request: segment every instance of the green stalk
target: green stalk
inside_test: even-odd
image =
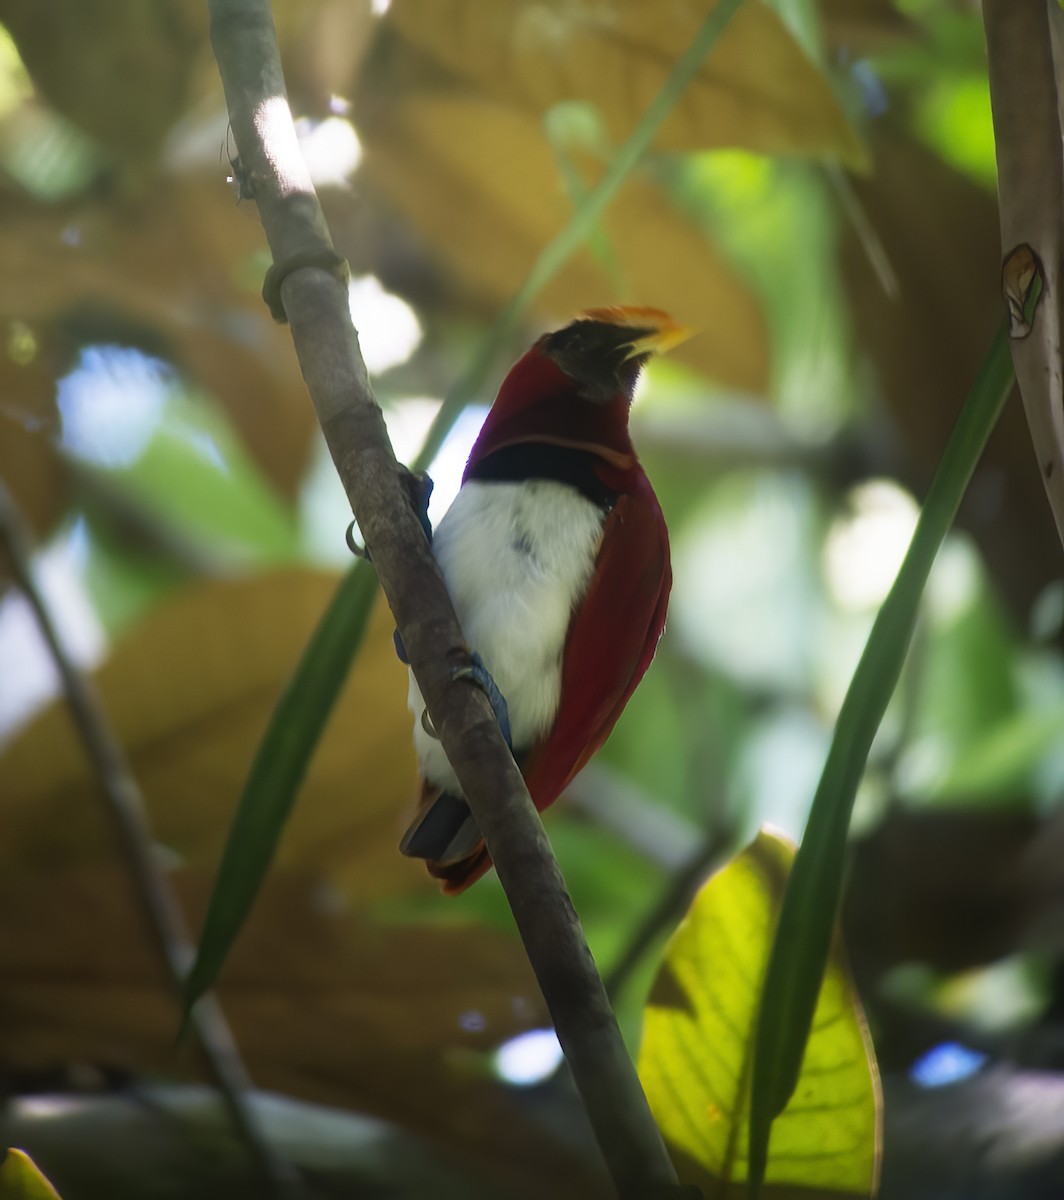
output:
[[[756,1038],[751,1100],[749,1181],[751,1195],[756,1197],[764,1180],[772,1121],[783,1111],[795,1089],[828,955],[841,894],[846,842],[854,799],[873,739],[902,670],[926,581],[939,548],[954,519],[974,469],[1015,382],[1007,333],[1003,327],[993,342],[940,461],[900,571],[877,616],[839,714],[836,729],[786,891],[764,982]]]

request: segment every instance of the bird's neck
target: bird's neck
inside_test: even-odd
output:
[[[527,443],[537,443],[586,451],[621,470],[635,467],[636,458],[628,430],[629,395],[620,394],[607,401],[588,400],[581,396],[578,383],[566,374],[548,357],[533,351],[524,357],[510,372],[503,384],[471,455],[470,468],[501,449]]]

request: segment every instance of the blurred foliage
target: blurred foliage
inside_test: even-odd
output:
[[[542,295],[511,353],[580,307],[626,300],[662,305],[705,333],[648,375],[633,416],[633,432],[667,513],[677,573],[670,623],[654,667],[575,797],[547,822],[596,955],[607,972],[640,937],[653,949],[621,987],[620,1012],[634,1043],[656,954],[686,908],[682,862],[723,863],[767,820],[800,835],[842,693],[913,525],[913,514],[998,318],[999,255],[981,23],[968,0],[751,0],[588,246]],[[257,294],[267,261],[254,209],[228,191],[226,121],[202,7],[174,0],[0,0],[0,473],[40,537],[39,579],[131,757],[164,859],[197,922],[256,743],[346,560],[343,498],[324,460],[287,332],[273,325]],[[1060,1013],[1062,612],[1059,551],[1022,418],[1015,410],[1002,423],[931,581],[917,638],[862,783],[846,914],[853,968],[888,1084],[946,1037],[984,1048],[1000,1065],[1054,1072]],[[378,280],[357,316],[396,445],[412,460],[439,397],[656,89],[707,6],[551,3],[393,0],[284,0],[275,6],[293,104],[337,244],[357,275]],[[386,1120],[497,1196],[596,1195],[604,1183],[563,1077],[523,1090],[498,1078],[492,1051],[545,1020],[494,877],[447,904],[395,847],[415,791],[404,680],[380,609],[279,850],[279,865],[223,977],[223,996],[256,1083]],[[18,1090],[107,1091],[152,1077],[191,1079],[199,1064],[172,1048],[177,1019],[132,901],[97,792],[23,601],[11,588],[0,594],[0,1065]],[[1049,1134],[1039,1164],[1004,1153],[995,1165],[941,1146],[935,1159],[957,1192],[979,1174],[980,1196],[1045,1195],[1025,1176],[1061,1150]],[[891,1162],[926,1161],[937,1123],[904,1124],[917,1100],[887,1087],[884,1195],[892,1195]],[[1002,993],[977,982],[1002,957],[1033,964],[1009,984],[1029,1004],[1009,1040],[990,1038],[977,1017]],[[433,468],[440,505],[452,494],[477,422],[462,421]],[[41,1166],[59,1180],[78,1155],[53,1141]],[[137,1157],[138,1195],[151,1195],[147,1161]],[[964,1082],[950,1092],[954,1117],[967,1111]]]

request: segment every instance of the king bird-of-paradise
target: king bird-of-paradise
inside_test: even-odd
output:
[[[690,333],[660,310],[643,307],[611,307],[586,311],[564,328],[542,336],[508,373],[469,457],[459,493],[435,532],[432,547],[466,639],[505,698],[513,752],[537,809],[547,808],[604,742],[651,661],[664,625],[671,580],[668,534],[660,506],[629,438],[628,414],[637,378],[648,357],[683,341]],[[460,893],[491,868],[491,860],[449,762],[424,716],[425,704],[412,674],[408,693],[423,784],[418,813],[401,842],[402,853],[423,859],[446,893]]]

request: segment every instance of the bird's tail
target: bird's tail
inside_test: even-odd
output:
[[[400,851],[406,856],[424,859],[429,873],[441,881],[445,894],[457,894],[463,891],[490,869],[491,861],[475,821],[464,799],[440,790],[424,782],[417,815],[400,841]]]

